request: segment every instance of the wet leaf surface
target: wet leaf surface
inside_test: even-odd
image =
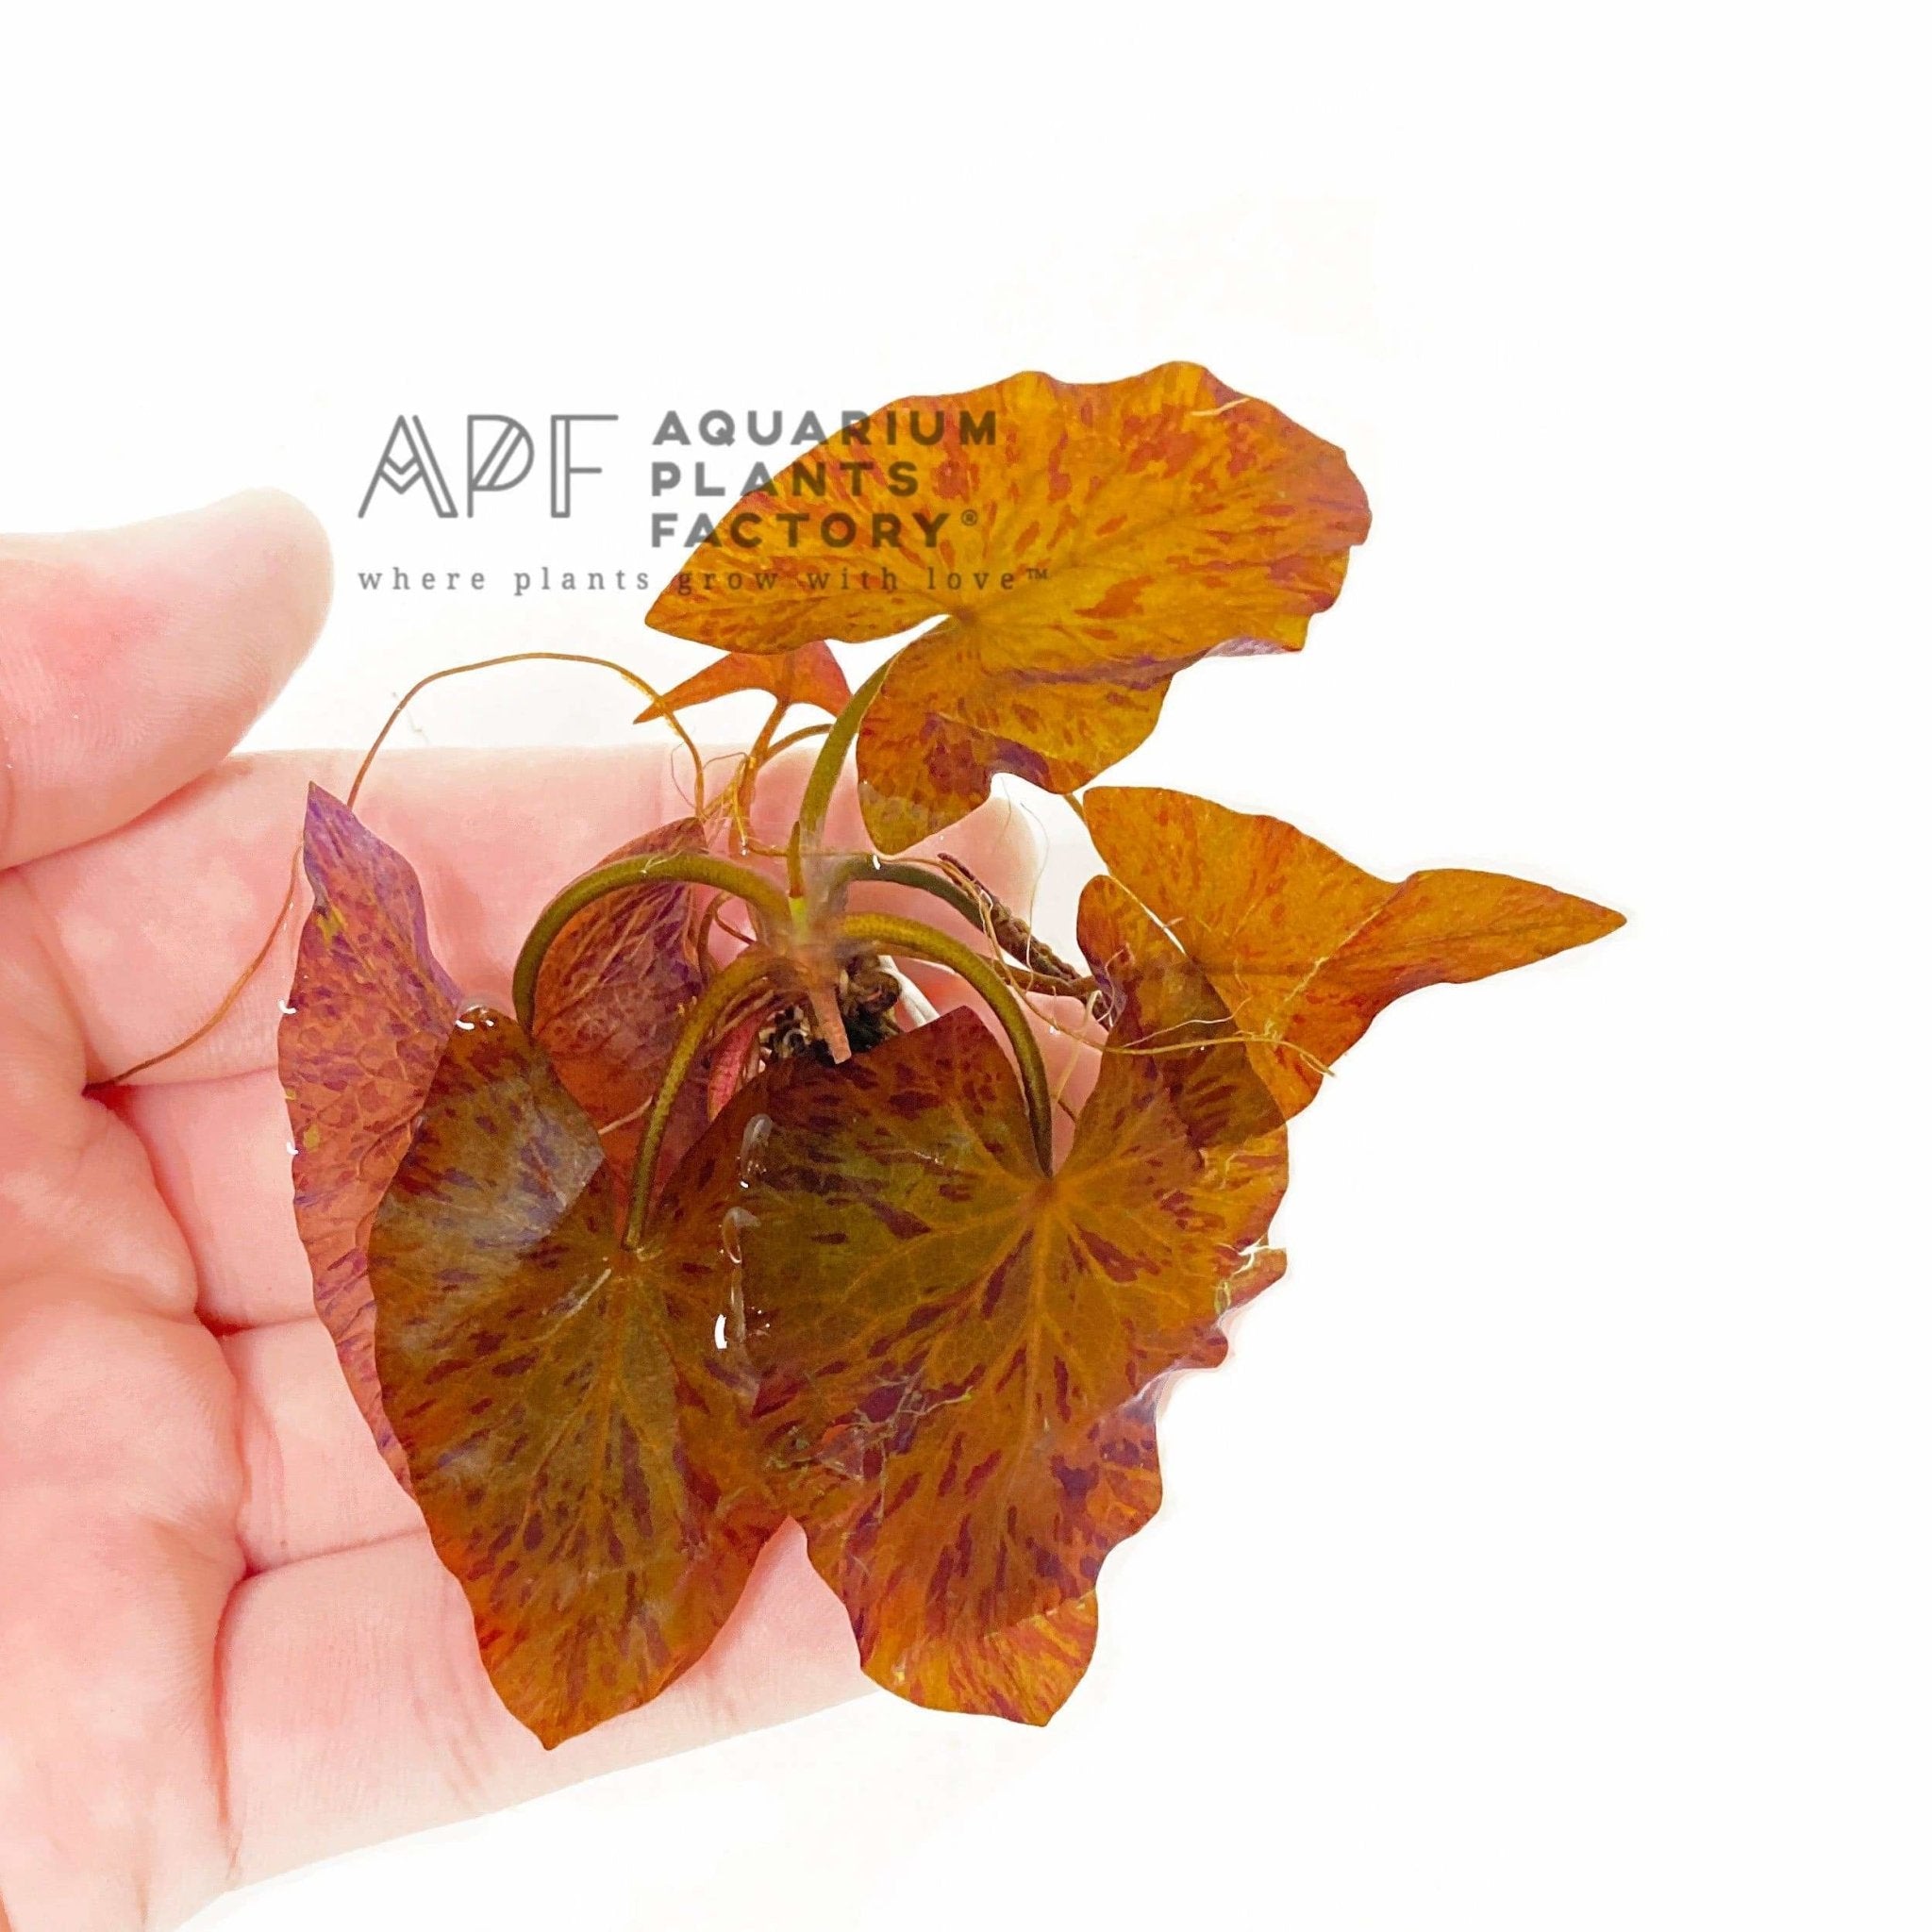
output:
[[[914,1701],[1042,1722],[1065,1700],[1091,1654],[1093,1582],[1108,1550],[1146,1523],[1160,1498],[1152,1422],[1156,1388],[1169,1371],[1221,1359],[1220,1318],[1280,1274],[1280,1256],[1260,1246],[1285,1183],[1285,1146],[1276,1113],[1241,1054],[1222,1044],[1165,1055],[1108,1054],[1060,1170],[1041,1174],[1009,1063],[975,1017],[957,1011],[836,1069],[806,1068],[758,1096],[770,1123],[743,1242],[748,1350],[761,1373],[758,1424],[778,1497],[805,1526],[814,1563],[845,1601],[869,1674]],[[1099,880],[1082,903],[1082,946],[1107,959],[1121,1013],[1111,1042],[1124,1049],[1190,1015],[1224,1029],[1221,1006],[1124,891]]]
[[[812,640],[779,654],[762,655],[733,653],[704,668],[646,708],[635,721],[642,724],[741,691],[761,690],[792,705],[808,705],[836,716],[851,695],[848,682],[835,657],[822,641]]]
[[[508,1707],[549,1745],[653,1697],[701,1656],[736,1604],[759,1547],[780,1520],[764,1497],[742,1420],[749,1371],[731,1342],[733,1269],[723,1254],[721,1224],[740,1195],[736,1141],[711,1133],[668,1184],[659,1231],[634,1255],[623,1249],[596,1129],[515,1021],[473,1008],[449,1039],[413,1142],[377,1217],[370,1243],[379,1366],[387,1405],[440,1556],[466,1590],[490,1677]]]
[[[332,1335],[347,1383],[386,1460],[407,1486],[408,1466],[385,1414],[373,1355],[374,1321],[366,1248],[371,1221],[403,1155],[459,1004],[458,990],[429,952],[421,887],[411,867],[325,791],[309,788],[302,858],[314,901],[300,938],[294,979],[278,1036],[279,1069],[290,1114],[296,1222],[314,1275],[316,1307]]]
[[[863,442],[834,437],[718,520],[719,538],[693,550],[686,574],[654,603],[649,621],[660,629],[741,653],[783,652],[818,638],[870,641],[941,618],[900,653],[861,729],[857,758],[867,827],[882,850],[897,851],[944,827],[986,798],[993,773],[1011,773],[1055,791],[1074,791],[1130,751],[1151,732],[1171,677],[1211,654],[1300,648],[1311,615],[1332,604],[1369,520],[1365,497],[1340,451],[1193,364],[1171,363],[1122,382],[1080,385],[1028,373],[964,394],[905,399],[866,419]],[[890,493],[888,464],[907,463],[910,493]],[[991,413],[991,441],[971,441],[961,425]],[[944,430],[930,447],[913,438],[940,418]],[[799,476],[824,476],[823,498]]]
[[[1363,871],[1281,820],[1234,811],[1189,794],[1158,789],[1104,787],[1082,798],[1088,827],[1108,871],[1159,918],[1225,1002],[1253,1063],[1286,1116],[1311,1101],[1324,1073],[1394,998],[1436,983],[1471,981],[1527,964],[1602,937],[1624,924],[1622,915],[1586,900],[1507,875],[1463,870],[1424,871],[1393,884]]]

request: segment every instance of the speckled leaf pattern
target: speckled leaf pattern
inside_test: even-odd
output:
[[[622,1249],[596,1129],[515,1021],[475,1008],[460,1019],[438,1069],[418,1133],[377,1217],[370,1246],[381,1382],[439,1555],[466,1590],[490,1677],[508,1709],[549,1745],[654,1697],[703,1653],[737,1602],[759,1546],[781,1520],[763,1497],[742,1421],[748,1369],[730,1342],[732,1270],[721,1244],[722,1220],[740,1194],[735,1141],[712,1133],[675,1174],[665,1195],[662,1229],[633,1255]]]
[[[942,619],[901,652],[860,732],[857,760],[867,827],[882,850],[897,851],[952,824],[987,796],[992,775],[1005,771],[1063,793],[1088,782],[1149,735],[1172,676],[1211,654],[1300,648],[1310,616],[1332,604],[1369,520],[1365,496],[1340,451],[1195,364],[1170,363],[1119,383],[1071,385],[1033,372],[963,394],[904,399],[866,419],[862,441],[837,435],[718,520],[718,541],[701,544],[649,614],[658,628],[740,652],[776,653],[824,636],[856,642],[886,638],[936,616]],[[905,463],[910,493],[891,493],[891,464]],[[944,429],[930,447],[913,439],[938,421]],[[738,548],[733,535],[759,538],[757,550]],[[970,437],[990,417],[989,441]],[[800,475],[825,480],[819,497]]]
[[[1097,1593],[1091,1591],[1034,1616],[982,1636],[958,1625],[933,1640],[909,1641],[894,1657],[892,1690],[911,1703],[940,1710],[999,1716],[1019,1724],[1044,1724],[1052,1718],[1082,1678],[1093,1656],[1099,1623]],[[1149,1424],[1144,1447],[1151,1462],[1153,1442]]]
[[[791,705],[809,706],[835,715],[851,696],[848,682],[835,657],[823,641],[813,640],[776,655],[753,655],[735,652],[721,658],[675,688],[639,715],[637,723],[648,723],[741,691],[760,690]]]
[[[1279,1274],[1280,1256],[1261,1245],[1285,1182],[1285,1144],[1276,1114],[1239,1051],[1108,1055],[1066,1159],[1051,1177],[1040,1172],[1010,1066],[976,1018],[958,1011],[836,1069],[809,1068],[764,1095],[771,1125],[744,1242],[748,1350],[763,1375],[757,1407],[774,1488],[805,1527],[814,1561],[847,1604],[868,1674],[915,1701],[1043,1723],[1071,1691],[1091,1651],[1093,1582],[1108,1550],[1144,1524],[1159,1502],[1151,1391],[1169,1371],[1221,1358],[1221,1315]],[[1185,964],[1126,895],[1105,882],[1082,903],[1082,944],[1106,958],[1121,1018],[1111,1043],[1131,1046],[1154,1024],[1172,1026]],[[1189,980],[1209,1029],[1226,1022],[1209,989]]]
[[[642,1130],[641,1113],[655,1094],[688,1005],[703,987],[695,934],[698,894],[689,884],[656,882],[608,894],[587,907],[563,926],[545,956],[537,984],[533,1030],[564,1085],[599,1127],[613,1181],[626,1191],[632,1159]],[[702,824],[687,817],[629,842],[603,860],[707,849]],[[705,1124],[702,1078],[682,1089],[667,1149],[666,1168],[695,1140]]]
[[[1109,872],[1158,916],[1227,1005],[1254,1065],[1287,1117],[1311,1101],[1324,1073],[1394,998],[1436,983],[1471,981],[1527,964],[1602,937],[1624,924],[1622,915],[1586,900],[1507,875],[1465,870],[1424,871],[1393,884],[1363,871],[1282,820],[1239,812],[1191,795],[1162,789],[1106,787],[1088,791],[1083,802],[1089,830]]]
[[[422,891],[412,867],[328,793],[311,785],[305,820],[303,862],[314,901],[299,941],[295,976],[277,1041],[279,1068],[290,1115],[296,1223],[313,1273],[317,1308],[334,1339],[345,1379],[386,1460],[407,1487],[408,1469],[385,1413],[373,1356],[374,1308],[369,1287],[366,1242],[373,1216],[405,1150],[460,1001],[455,986],[429,952]]]

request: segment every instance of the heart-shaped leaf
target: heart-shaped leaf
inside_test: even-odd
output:
[[[1088,828],[1109,872],[1158,917],[1225,1003],[1252,1060],[1286,1117],[1311,1101],[1324,1073],[1393,999],[1431,984],[1476,980],[1604,937],[1624,923],[1622,915],[1580,898],[1506,875],[1464,870],[1424,871],[1395,884],[1374,877],[1279,819],[1237,812],[1191,795],[1160,789],[1106,787],[1082,798]]]
[[[409,1468],[385,1415],[373,1357],[374,1307],[368,1288],[366,1244],[371,1220],[406,1148],[461,999],[428,946],[421,888],[411,866],[325,791],[310,787],[302,857],[313,895],[277,1049],[291,1118],[297,1224],[314,1274],[317,1307],[335,1340],[344,1376],[384,1457],[407,1488]],[[567,1087],[603,1128],[615,1185],[626,1189],[642,1109],[654,1095],[684,1007],[702,985],[694,941],[692,888],[657,882],[603,897],[565,925],[546,957],[538,988],[537,1031]],[[610,856],[704,850],[702,826],[689,818],[656,830]],[[675,1160],[705,1126],[702,1080],[683,1095],[668,1141]]]
[[[309,787],[301,856],[314,901],[299,940],[295,975],[278,1037],[278,1064],[290,1115],[296,1223],[313,1273],[316,1306],[335,1341],[344,1376],[380,1450],[400,1480],[408,1485],[408,1464],[386,1418],[373,1356],[374,1310],[368,1281],[367,1240],[372,1218],[405,1150],[459,1004],[457,989],[430,952],[421,889],[412,867],[326,791]]]
[[[994,773],[1011,773],[1057,792],[1075,790],[1137,746],[1153,728],[1169,681],[1211,654],[1300,648],[1309,617],[1332,603],[1369,519],[1365,499],[1341,451],[1194,364],[1170,363],[1125,381],[1081,386],[1029,373],[963,394],[901,400],[814,450],[726,514],[649,613],[658,628],[741,653],[783,652],[822,637],[865,642],[941,617],[899,655],[860,731],[857,759],[867,827],[882,850],[898,851],[953,823],[987,797]]]
[[[1240,1052],[1227,1050],[1225,1010],[1124,892],[1102,879],[1082,899],[1081,943],[1107,977],[1120,1018],[1067,1158],[1052,1175],[1041,1172],[1011,1067],[975,1017],[957,1011],[836,1068],[810,1067],[754,1093],[769,1123],[744,1240],[748,1352],[763,1373],[757,1408],[775,1492],[805,1527],[814,1562],[847,1604],[868,1674],[913,1701],[1044,1722],[1071,1691],[1092,1648],[1092,1584],[1108,1550],[1143,1524],[1159,1502],[1152,1391],[1168,1372],[1221,1358],[1220,1317],[1278,1275],[1280,1256],[1260,1246],[1286,1179],[1277,1113]],[[1219,1043],[1150,1053],[1139,1048],[1191,1017]]]
[[[435,1074],[417,1134],[379,1210],[369,1242],[377,1358],[387,1406],[439,1553],[469,1596],[483,1658],[502,1701],[548,1745],[652,1698],[705,1652],[739,1597],[759,1547],[781,1519],[765,1498],[742,1420],[749,1371],[737,1346],[724,1222],[741,1194],[734,1141],[710,1133],[669,1181],[655,1231],[634,1254],[622,1247],[597,1130],[516,1022],[475,1008],[459,1020]]]
[[[779,654],[755,655],[734,652],[708,665],[647,708],[635,722],[648,723],[741,691],[762,690],[791,705],[811,706],[836,716],[851,696],[850,687],[835,657],[822,640],[812,640]]]

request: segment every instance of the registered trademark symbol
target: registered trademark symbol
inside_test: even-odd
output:
[[[978,520],[978,512],[974,509],[969,508],[961,512],[960,519],[963,525],[975,525]]]

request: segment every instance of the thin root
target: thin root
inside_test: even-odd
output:
[[[533,650],[447,667],[418,679],[398,700],[360,763],[344,802],[353,809],[361,788],[381,747],[413,699],[427,687],[443,679],[502,665],[539,661],[587,664],[612,671],[656,705],[663,703],[660,693],[640,675],[613,660],[591,655]],[[692,760],[693,811],[702,817],[706,802],[705,762],[694,741],[675,709],[662,713]]]
[[[174,1045],[92,1084],[104,1086],[120,1084],[170,1059],[196,1044],[215,1030],[234,1008],[248,986],[269,957],[295,901],[300,872],[299,848],[291,864],[289,882],[282,901],[262,944],[207,1020]]]

